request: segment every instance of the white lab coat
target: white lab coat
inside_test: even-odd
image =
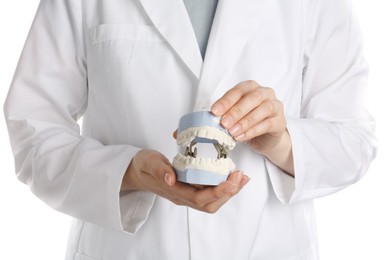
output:
[[[139,259],[146,260],[263,259],[287,260],[318,259],[315,221],[311,199],[333,193],[359,180],[366,171],[375,153],[372,119],[363,106],[363,92],[368,69],[362,57],[362,41],[349,0],[306,0],[296,1],[274,0],[220,0],[203,63],[189,18],[181,0],[42,0],[22,55],[4,108],[14,153],[18,178],[30,186],[35,194],[53,208],[78,219],[71,234],[66,259],[90,260]],[[123,175],[135,153],[143,148],[156,149],[172,159],[179,149],[171,136],[182,114],[196,110],[209,109],[212,103],[229,89],[244,80],[254,80],[265,86],[272,87],[284,105],[293,147],[296,178],[291,178],[261,155],[254,152],[246,144],[239,144],[230,155],[233,160],[252,179],[246,187],[215,214],[208,214],[174,204],[149,192],[119,193]],[[84,114],[82,134],[76,121]]]

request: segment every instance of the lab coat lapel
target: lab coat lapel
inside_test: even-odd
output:
[[[205,60],[203,66],[202,73],[198,89],[197,97],[194,110],[201,110],[210,109],[211,103],[210,97],[222,82],[224,77],[235,64],[241,52],[249,38],[256,28],[261,25],[260,20],[263,16],[263,12],[266,12],[266,2],[269,0],[220,0],[215,15],[212,29],[209,38]]]
[[[199,79],[203,62],[199,48],[193,28],[185,7],[183,0],[140,0],[142,6],[154,25],[157,29],[167,41],[193,74]]]

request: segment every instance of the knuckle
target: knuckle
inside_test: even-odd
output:
[[[241,95],[245,95],[247,93],[251,91],[259,86],[257,82],[253,80],[247,80],[239,83],[234,89],[238,89],[236,90],[240,91]]]
[[[277,112],[284,112],[284,106],[283,102],[282,102],[278,100],[276,100],[275,102],[275,106],[277,107],[276,111],[277,109]]]
[[[265,120],[264,123],[264,128],[268,131],[273,128],[274,123],[273,120],[267,119],[269,120]]]
[[[218,210],[219,208],[215,206],[211,205],[208,205],[203,208],[204,212],[211,214],[215,214]]]
[[[257,87],[260,85],[254,80],[253,79],[245,81],[245,83],[253,87]]]
[[[251,138],[256,137],[262,135],[270,131],[269,125],[269,119],[265,120],[260,124],[258,126],[254,127],[249,130],[248,131],[248,136],[253,137]]]
[[[229,98],[227,97],[223,97],[225,98],[221,98],[218,102],[225,110],[231,106],[230,104],[231,102]]]
[[[266,95],[271,99],[275,99],[276,96],[275,93],[274,89],[273,89],[269,87],[263,87],[264,92],[268,94]]]
[[[233,98],[231,99],[237,100],[241,98],[244,94],[244,90],[242,88],[238,87],[230,89],[227,93]]]
[[[275,107],[273,102],[266,102],[265,107],[264,106],[265,111],[269,114],[273,114],[275,111]]]
[[[286,129],[287,125],[287,123],[285,119],[286,118],[275,118],[272,126],[274,131],[282,132]]]
[[[261,88],[262,86],[263,85],[259,84],[259,82],[253,79],[252,79],[248,81],[250,82],[250,83],[253,87],[257,88]]]
[[[238,194],[239,190],[239,189],[238,185],[237,188],[233,190],[229,193],[229,198],[231,198],[237,194]]]
[[[239,99],[241,99],[243,92],[241,89],[237,88],[233,88],[226,92],[226,94],[218,101],[226,110],[233,106]]]
[[[253,101],[258,103],[264,98],[262,93],[261,89],[257,89],[253,91],[252,92],[250,96]]]
[[[251,115],[251,114],[247,116],[239,123],[243,126],[244,130],[245,129],[250,127],[254,125],[256,120],[255,119],[254,115]]]
[[[241,118],[243,115],[243,111],[241,110],[242,109],[236,106],[235,106],[231,108],[230,112],[231,116],[235,119]]]

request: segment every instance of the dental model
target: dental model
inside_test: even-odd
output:
[[[220,117],[216,117],[207,111],[201,111],[184,115],[180,120],[177,135],[177,144],[186,148],[184,154],[177,154],[173,160],[173,166],[179,181],[192,184],[207,185],[217,185],[226,180],[230,173],[235,169],[235,165],[231,159],[227,157],[228,151],[233,149],[236,143],[230,134],[220,124]],[[197,147],[193,147],[198,143],[204,143],[212,144],[215,148],[217,152],[217,158],[207,158],[197,157]]]

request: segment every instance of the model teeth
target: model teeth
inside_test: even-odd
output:
[[[235,147],[236,143],[234,139],[228,134],[223,131],[220,130],[213,127],[205,126],[201,126],[203,127],[194,127],[188,128],[185,130],[179,133],[177,137],[177,143],[182,146],[188,146],[191,142],[193,140],[198,137],[213,140],[215,140],[225,148],[229,150],[231,150]]]
[[[233,161],[229,158],[216,159],[208,158],[196,158],[189,156],[185,156],[178,153],[174,158],[172,163],[175,168],[183,172],[186,169],[195,169],[208,171],[213,172],[218,174],[227,175],[235,169],[235,165]]]

